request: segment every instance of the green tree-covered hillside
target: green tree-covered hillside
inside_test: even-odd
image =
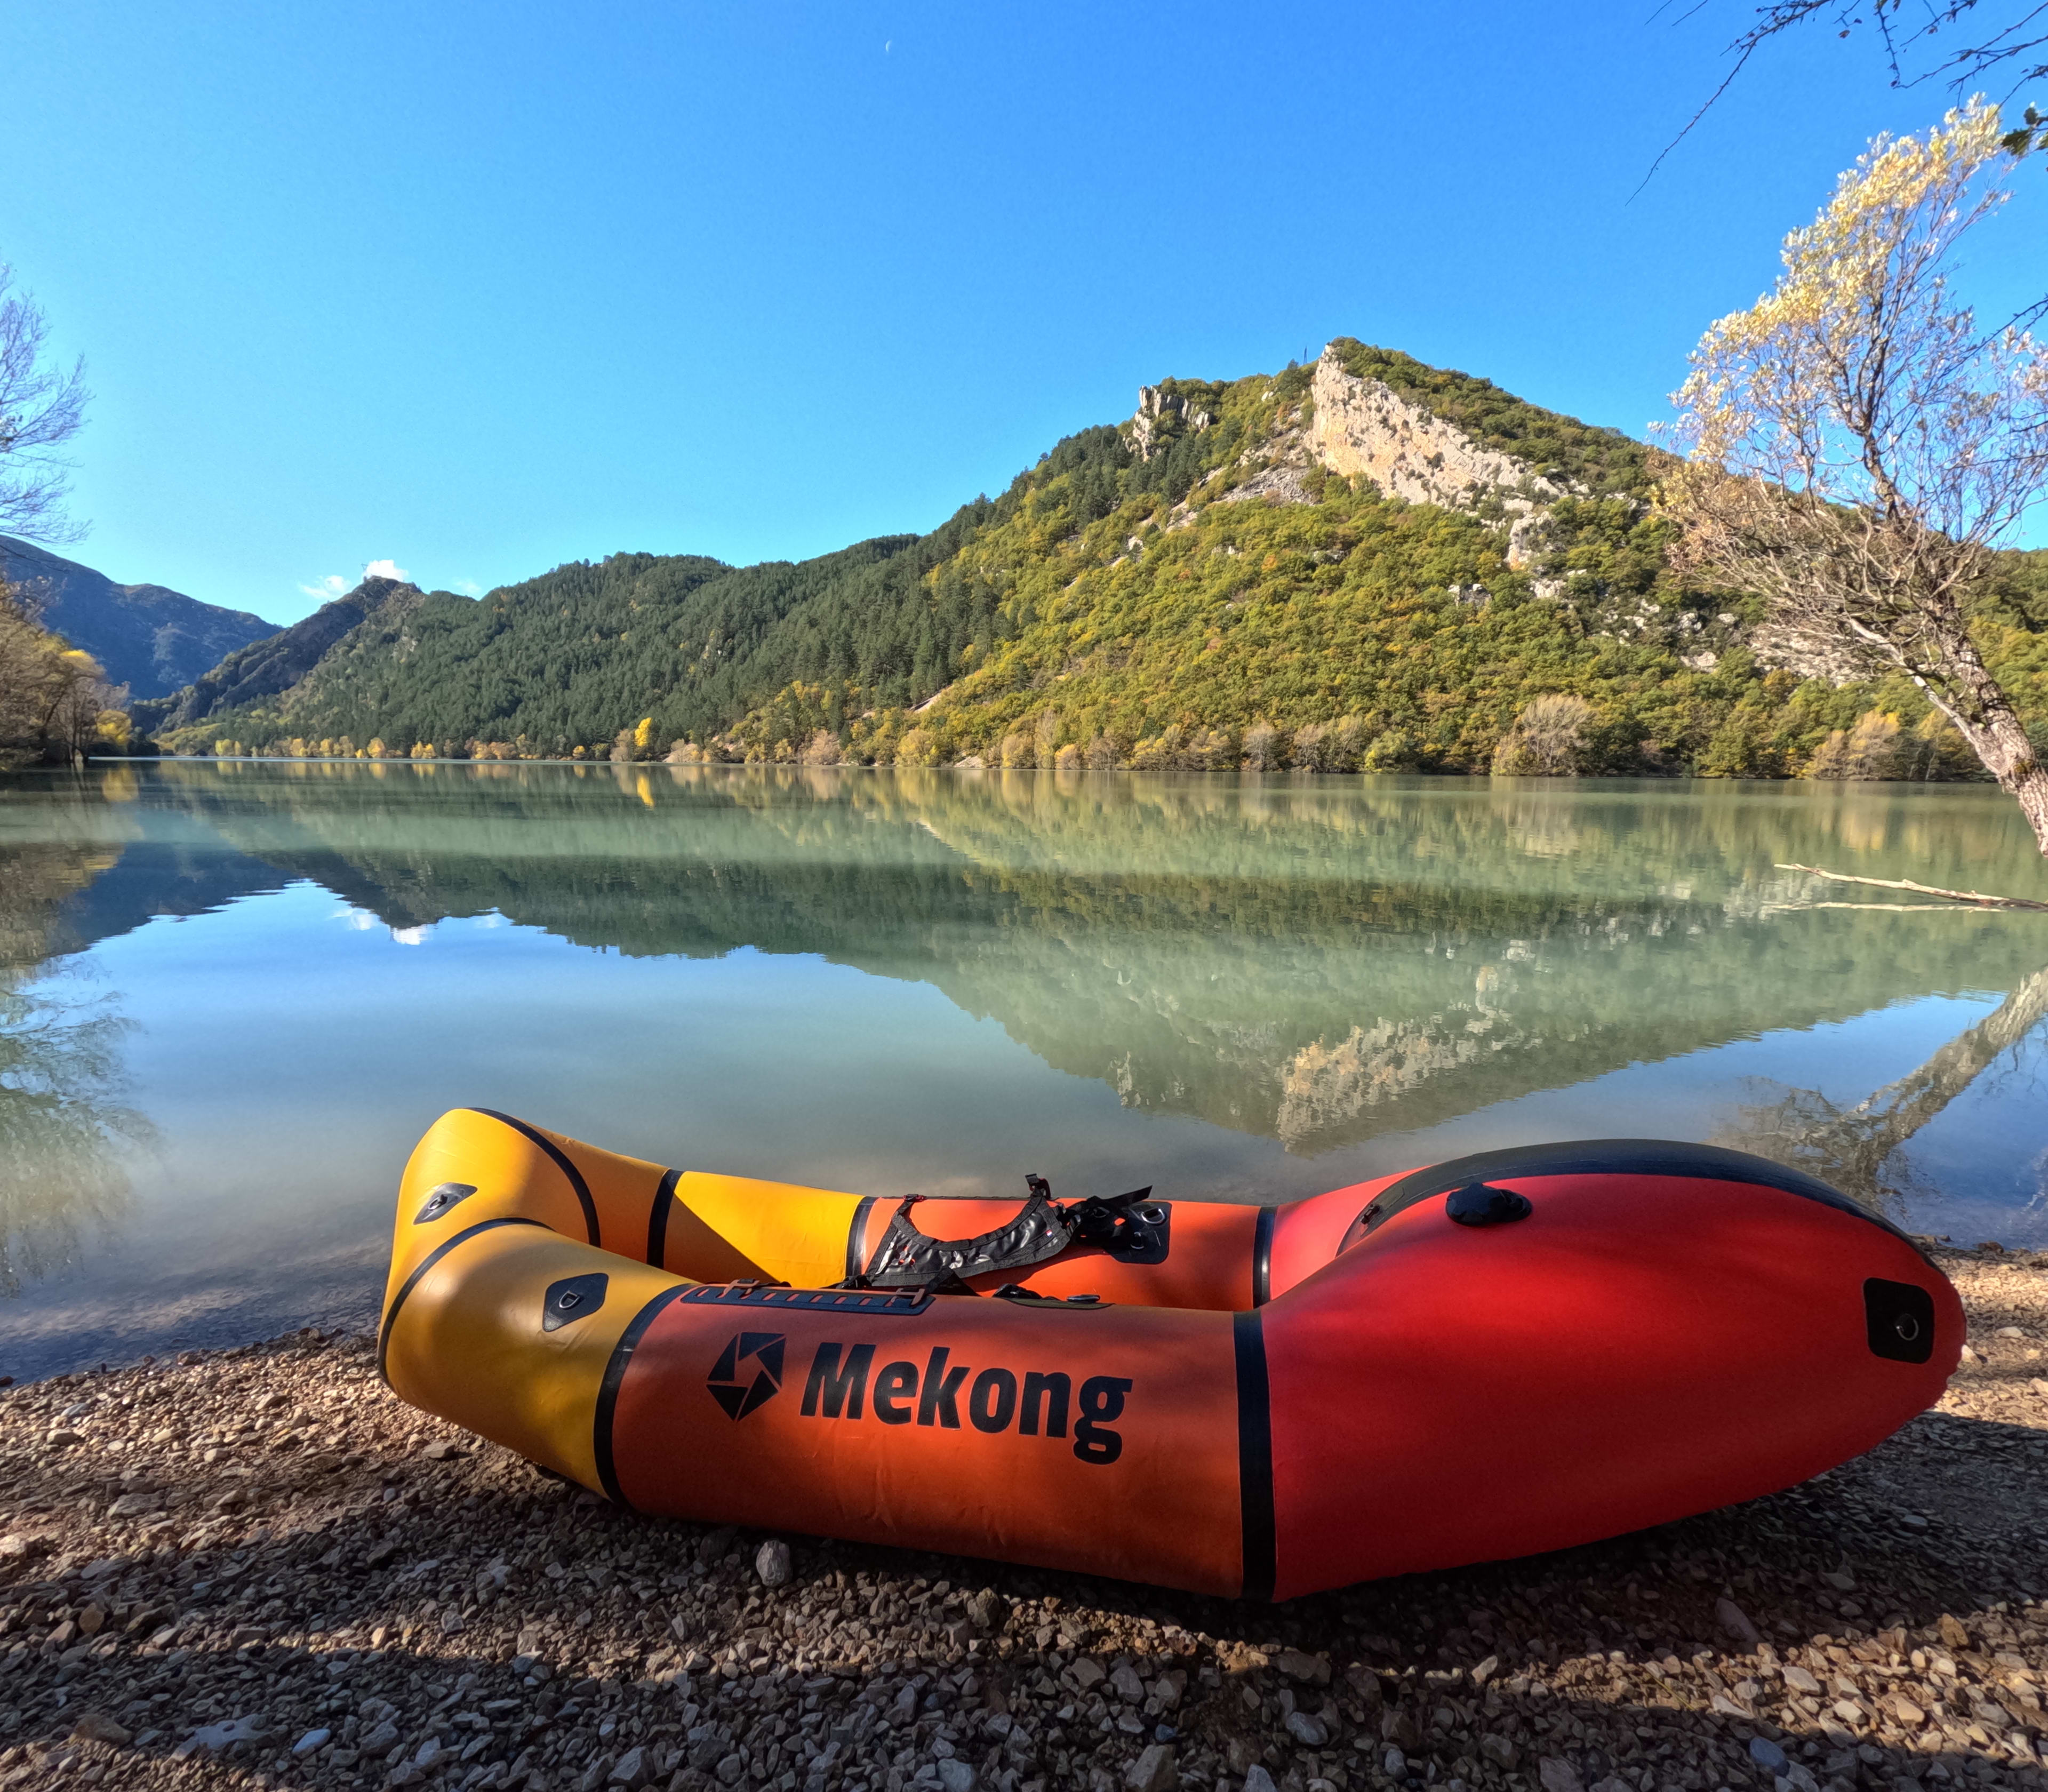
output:
[[[626,554],[568,566],[473,601],[443,592],[384,599],[290,685],[187,717],[167,704],[168,743],[180,751],[885,762],[1393,770],[1694,772],[1725,775],[1967,775],[1972,766],[1910,685],[1832,685],[1758,663],[1745,607],[1674,578],[1649,501],[1656,457],[1641,444],[1525,403],[1484,381],[1340,339],[1317,367],[1221,382],[1169,380],[1147,391],[1139,419],[1069,436],[993,501],[979,497],[928,536],[882,537],[809,561],[734,568],[702,557]],[[1522,470],[1516,483],[1444,491],[1442,503],[1404,501],[1319,461],[1312,445],[1316,393],[1344,378],[1372,383]],[[1986,652],[2033,715],[2048,720],[2048,556],[2012,556],[2009,592],[1979,621]]]

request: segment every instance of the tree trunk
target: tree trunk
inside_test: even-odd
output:
[[[1969,637],[1960,628],[1934,628],[1929,632],[1945,663],[1918,681],[1954,725],[1999,785],[2015,799],[2031,828],[2041,853],[2048,857],[2048,768],[2042,766],[2032,743],[2008,696],[1982,661]]]

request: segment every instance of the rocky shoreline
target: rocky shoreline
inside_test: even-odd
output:
[[[0,1394],[0,1792],[56,1785],[709,1792],[719,1790],[1154,1792],[1343,1792],[1433,1785],[1459,1792],[1945,1792],[1963,1786],[2048,1788],[2048,1257],[1939,1250],[1971,1314],[1972,1352],[1942,1403],[1869,1456],[1781,1496],[1581,1550],[1259,1607],[1001,1565],[636,1519],[398,1402],[378,1382],[367,1340],[317,1333],[113,1371],[69,1375]]]

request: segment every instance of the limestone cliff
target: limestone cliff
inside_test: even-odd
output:
[[[1314,365],[1305,400],[1282,409],[1263,436],[1245,444],[1235,461],[1246,475],[1228,491],[1228,500],[1294,503],[1313,502],[1305,475],[1317,466],[1348,477],[1363,475],[1387,496],[1468,512],[1483,506],[1507,529],[1507,558],[1511,567],[1530,564],[1546,507],[1569,492],[1585,493],[1584,484],[1504,449],[1487,444],[1422,401],[1346,366],[1347,352],[1360,346],[1340,338],[1327,346]],[[1146,461],[1166,445],[1212,429],[1220,419],[1210,390],[1184,381],[1141,387],[1138,409],[1124,429],[1129,445]]]
[[[1390,496],[1455,509],[1468,509],[1488,498],[1495,499],[1512,519],[1507,561],[1513,567],[1529,558],[1530,528],[1539,507],[1565,495],[1562,490],[1524,460],[1483,446],[1461,429],[1377,380],[1359,377],[1346,370],[1333,343],[1318,358],[1311,391],[1313,410],[1306,430],[1309,448],[1320,464],[1345,476],[1365,475]]]

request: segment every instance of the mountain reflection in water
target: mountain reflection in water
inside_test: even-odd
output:
[[[1658,1066],[1667,1121],[1809,1166],[1905,1213],[1966,1193],[2027,1232],[2037,1182],[2007,1162],[1947,1177],[1904,1162],[1936,1115],[2015,1076],[2048,1008],[2048,925],[2033,915],[1844,902],[1782,863],[2048,896],[2048,876],[2006,798],[1982,788],[739,769],[188,762],[0,782],[0,925],[11,944],[1,1087],[10,1101],[40,1073],[106,1162],[124,1160],[147,1123],[119,1105],[114,1014],[41,1026],[23,1009],[39,966],[82,966],[161,917],[208,917],[209,941],[244,937],[293,890],[317,885],[405,942],[452,921],[498,920],[636,961],[797,956],[939,991],[960,1015],[991,1021],[1040,1065],[1112,1091],[1121,1111],[1207,1127],[1217,1181],[1179,1193],[1289,1194],[1499,1141],[1489,1127],[1567,1125],[1569,1092]],[[574,1061],[615,1051],[616,1076],[660,1101],[702,1065],[625,1052],[611,1041],[638,1014],[626,985],[546,1045]],[[474,1008],[479,1065],[521,1024],[522,987],[502,932],[436,987]],[[313,945],[293,937],[264,974],[306,977],[308,1034],[370,1027]],[[395,968],[375,987],[374,1051],[403,1054],[415,1001]],[[85,1228],[118,1221],[108,1181],[43,1180]],[[1782,1075],[1790,1040],[1853,1024],[1861,1033],[1824,1053],[1828,1076]],[[832,1073],[783,1016],[774,1049],[799,1087]],[[873,984],[875,1061],[909,1051]],[[1636,1111],[1585,1114],[1581,1095],[1573,1131],[1647,1131]],[[695,1112],[691,1138],[735,1168],[746,1154]],[[1772,1060],[1769,1088],[1721,1057],[1747,1041]],[[150,968],[138,945],[121,974],[141,1000]],[[559,1110],[534,1117],[598,1137],[596,1119]],[[889,1147],[860,1160],[894,1187]],[[48,1166],[64,1149],[31,1139],[26,1154]],[[173,1131],[176,1117],[143,1098],[141,1113]],[[648,1152],[683,1150],[650,1123]],[[803,1150],[804,1114],[792,1108],[785,1130]]]

